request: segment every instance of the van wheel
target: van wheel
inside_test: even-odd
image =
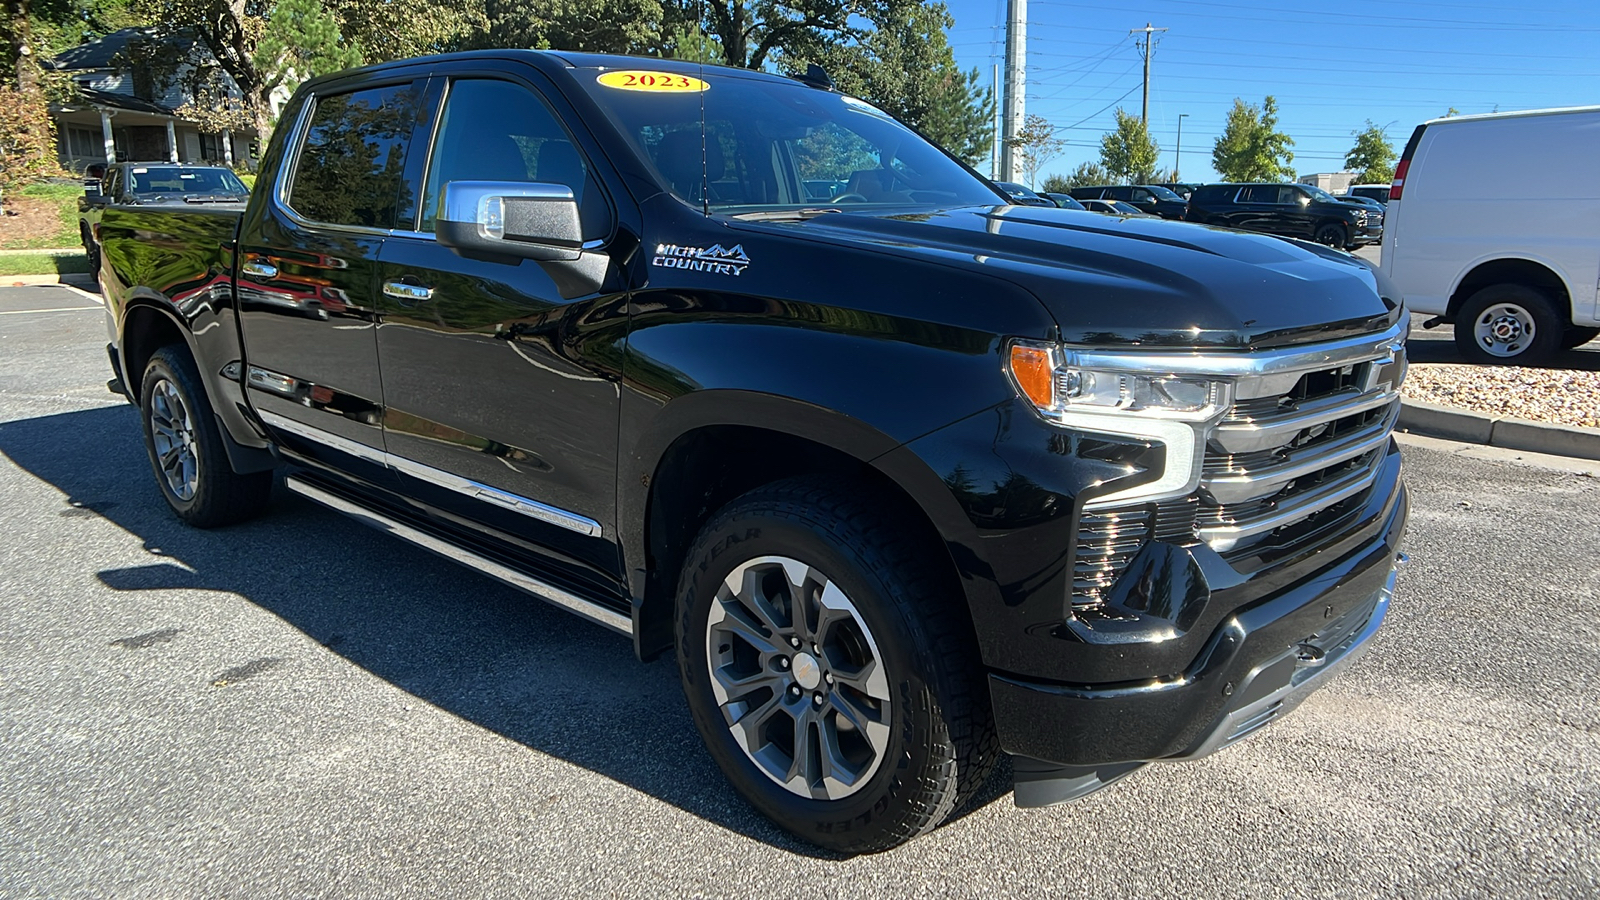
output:
[[[147,454],[163,496],[179,518],[196,527],[209,528],[238,522],[258,514],[269,501],[273,475],[270,471],[240,475],[232,470],[223,444],[224,440],[193,361],[184,348],[172,344],[153,353],[145,371],[138,396]]]
[[[1343,224],[1330,222],[1319,226],[1314,233],[1314,242],[1335,248],[1343,248],[1349,240],[1348,231]]]
[[[1515,284],[1497,284],[1480,289],[1467,300],[1455,317],[1454,336],[1458,349],[1469,361],[1484,364],[1536,365],[1546,360],[1560,348],[1565,331],[1563,324],[1546,295],[1531,287]]]
[[[1560,344],[1561,349],[1573,349],[1581,346],[1600,336],[1600,328],[1586,327],[1571,327],[1566,330]]]
[[[713,758],[739,793],[779,826],[816,845],[848,853],[883,851],[933,829],[983,785],[998,756],[986,688],[964,604],[926,562],[924,550],[869,499],[820,478],[795,478],[761,487],[731,502],[703,528],[685,562],[678,589],[676,634],[681,681],[695,722]]]

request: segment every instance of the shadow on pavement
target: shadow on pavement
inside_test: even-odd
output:
[[[1414,329],[1406,342],[1409,363],[1458,364],[1469,364],[1456,348],[1450,327],[1446,326],[1423,333]],[[1559,352],[1545,364],[1527,367],[1551,370],[1600,371],[1600,343],[1592,342],[1577,349]]]
[[[61,516],[102,515],[174,562],[101,571],[98,578],[114,591],[197,589],[234,593],[278,616],[319,644],[410,694],[517,743],[598,773],[734,831],[800,855],[837,858],[780,830],[740,800],[703,748],[680,692],[674,659],[639,664],[628,640],[432,555],[351,522],[280,488],[266,516],[242,525],[211,532],[190,528],[173,519],[154,486],[138,435],[137,414],[131,406],[112,406],[0,424],[0,453],[68,495]],[[1010,792],[1010,766],[1002,765],[981,795],[953,820]],[[208,682],[230,673],[202,673]]]

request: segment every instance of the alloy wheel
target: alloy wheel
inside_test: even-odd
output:
[[[150,401],[150,422],[156,457],[162,475],[169,490],[180,500],[187,501],[194,497],[198,484],[198,465],[195,445],[197,439],[191,414],[176,386],[164,377],[153,385]]]
[[[885,664],[870,630],[847,595],[820,570],[792,558],[771,556],[750,560],[735,568],[722,582],[708,614],[706,637],[710,685],[730,733],[752,763],[770,779],[801,798],[837,800],[857,792],[870,780],[886,756],[890,734],[891,697]]]

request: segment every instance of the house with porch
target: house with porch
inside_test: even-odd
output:
[[[64,168],[80,172],[92,164],[119,161],[164,161],[254,167],[255,132],[226,129],[214,133],[177,112],[193,99],[189,86],[194,65],[209,66],[208,76],[230,97],[241,98],[241,93],[230,77],[215,66],[209,53],[188,33],[160,36],[148,28],[128,28],[66,50],[46,63],[47,68],[68,74],[77,85],[79,100],[50,106],[57,129],[59,159]],[[136,60],[153,56],[185,60],[175,76],[163,79]]]

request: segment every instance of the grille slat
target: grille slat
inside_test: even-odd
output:
[[[1080,608],[1102,604],[1121,575],[1150,538],[1179,545],[1201,539],[1228,559],[1287,527],[1314,520],[1309,528],[1281,532],[1278,543],[1310,540],[1338,522],[1339,511],[1371,488],[1399,411],[1399,388],[1405,372],[1404,346],[1398,342],[1374,347],[1371,357],[1333,366],[1325,349],[1307,348],[1303,368],[1292,364],[1240,379],[1234,403],[1208,435],[1199,488],[1192,496],[1084,512],[1080,515],[1073,574],[1072,604]]]

